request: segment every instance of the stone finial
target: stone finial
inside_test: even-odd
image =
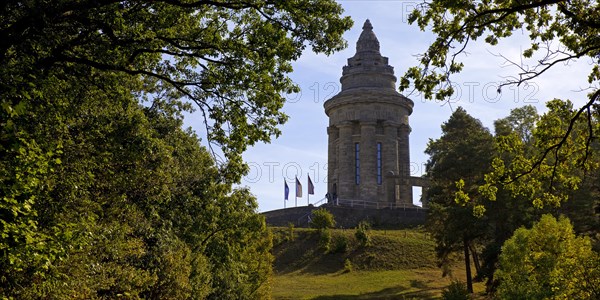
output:
[[[379,53],[380,46],[377,38],[373,31],[372,32],[373,27],[370,21],[367,19],[364,24],[362,28],[363,30],[357,42],[357,53],[367,51],[371,51]]]
[[[367,19],[364,24],[362,28],[364,30],[372,30],[373,28],[372,24],[371,24],[369,19]]]

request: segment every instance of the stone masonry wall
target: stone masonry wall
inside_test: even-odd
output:
[[[425,224],[427,213],[427,209],[417,208],[395,209],[371,209],[330,206],[323,206],[334,215],[338,228],[355,228],[361,220],[366,220],[375,228],[400,228],[413,227]],[[271,226],[286,226],[291,222],[297,227],[308,227],[308,217],[311,211],[319,207],[305,206],[277,210],[261,213],[265,216],[267,224]]]

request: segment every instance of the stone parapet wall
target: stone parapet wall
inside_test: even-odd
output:
[[[413,227],[426,224],[427,210],[419,207],[391,209],[382,209],[356,208],[337,206],[320,206],[324,207],[334,215],[338,228],[355,228],[360,221],[366,220],[375,228],[400,228]],[[265,217],[268,225],[273,226],[286,226],[291,222],[297,227],[308,227],[308,217],[311,211],[319,207],[305,206],[277,210],[261,213]]]

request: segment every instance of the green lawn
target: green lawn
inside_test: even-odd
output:
[[[441,271],[435,265],[434,242],[421,230],[371,230],[372,244],[367,247],[360,247],[354,237],[354,230],[334,230],[331,235],[338,238],[343,237],[349,242],[346,251],[335,253],[326,253],[318,247],[318,236],[314,231],[305,229],[295,229],[293,242],[285,238],[290,233],[284,228],[274,228],[275,240],[274,252],[275,258],[273,285],[273,299],[439,299],[442,291],[451,281],[451,277],[441,277]],[[458,260],[452,274],[455,278],[464,281],[464,270]],[[348,272],[344,271],[344,261],[351,261],[354,270]],[[483,284],[479,283],[475,287],[477,292],[484,290]]]
[[[447,278],[442,278],[439,270],[431,269],[424,269],[420,270],[361,271],[316,275],[304,273],[291,273],[274,276],[273,293],[274,299],[435,299],[440,297],[442,289],[451,281]]]

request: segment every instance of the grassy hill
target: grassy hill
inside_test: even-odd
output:
[[[422,230],[370,230],[371,245],[362,247],[354,236],[355,230],[346,230],[336,229],[331,232],[332,239],[329,251],[320,246],[320,235],[311,229],[294,229],[294,236],[292,240],[288,228],[273,228],[274,238],[274,246],[273,253],[275,257],[274,272],[273,295],[275,299],[436,299],[440,297],[442,289],[450,283],[452,279],[448,277],[443,278],[440,271],[436,266],[434,243]],[[464,272],[458,259],[453,272],[453,277],[464,281]],[[483,286],[479,284],[477,288],[482,291]]]

